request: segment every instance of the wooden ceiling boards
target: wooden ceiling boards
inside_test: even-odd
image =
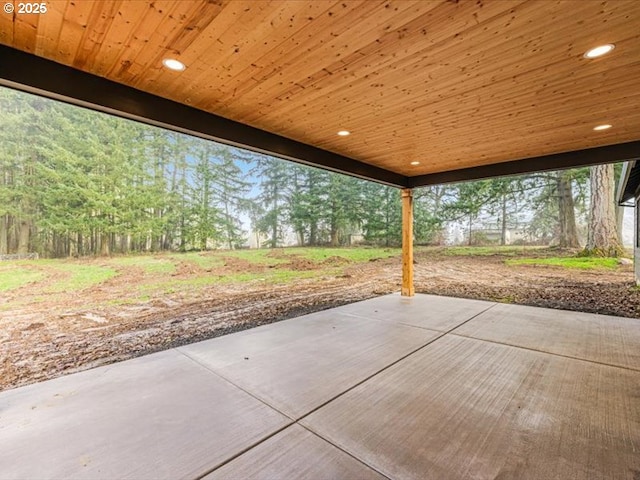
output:
[[[588,152],[599,151],[598,160],[627,160],[640,154],[640,2],[577,0],[424,1],[330,0],[307,1],[201,0],[131,1],[49,0],[44,14],[18,13],[0,13],[0,43],[12,48],[0,51],[4,84],[16,83],[7,51],[17,50],[228,120],[310,149],[316,154],[306,158],[293,147],[273,150],[276,155],[325,166],[316,156],[324,151],[333,163],[327,167],[391,184],[409,186],[549,168],[562,159],[558,167],[596,163]],[[588,48],[607,43],[616,44],[612,53],[596,59],[583,58]],[[268,152],[272,148],[253,145],[250,129],[230,141]],[[170,71],[161,65],[164,58],[177,58],[187,66],[183,72]],[[31,65],[33,79],[24,82],[37,88],[38,74]],[[594,132],[593,126],[606,123],[614,127]],[[627,145],[614,151],[596,149],[616,145]],[[555,156],[566,152],[581,152],[569,158]],[[336,135],[342,129],[352,132],[348,137]],[[116,111],[129,108],[112,104],[108,107]]]

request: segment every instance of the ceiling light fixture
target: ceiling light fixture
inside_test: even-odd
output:
[[[418,165],[421,163],[418,161],[413,161],[409,163],[412,165]]]
[[[593,128],[594,131],[599,131],[606,130],[612,127],[612,125],[608,124],[601,124],[603,125],[599,125]]]
[[[615,48],[615,44],[605,44],[591,49],[584,53],[583,57],[589,59],[597,58],[611,52]]]
[[[167,58],[162,60],[163,65],[167,68],[174,71],[184,71],[186,67],[183,63],[175,59]]]
[[[342,136],[346,136],[350,135],[350,132],[346,130],[342,130],[337,132],[337,135]]]

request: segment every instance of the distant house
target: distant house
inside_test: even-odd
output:
[[[249,233],[247,245],[250,249],[257,248],[263,248],[269,244],[270,238],[266,233],[251,229]]]
[[[625,163],[621,174],[617,200],[620,205],[635,207],[634,214],[634,266],[636,283],[640,285],[640,191],[640,163],[637,159]]]
[[[497,229],[486,228],[482,229],[476,229],[472,230],[472,243],[481,243],[495,244],[500,243],[502,235],[502,229]],[[505,245],[520,244],[532,242],[533,239],[529,232],[524,228],[510,228],[505,231]],[[464,242],[468,244],[468,234],[464,234]]]
[[[271,236],[267,233],[251,229],[249,233],[248,239],[245,243],[246,247],[251,249],[258,248],[266,248],[270,246]],[[289,230],[285,230],[278,242],[277,247],[289,247],[298,245],[297,239],[294,233]]]

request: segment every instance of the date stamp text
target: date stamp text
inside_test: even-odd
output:
[[[47,13],[48,7],[46,2],[20,2],[16,4],[12,2],[8,2],[4,4],[3,9],[5,13],[10,14],[14,13],[19,14],[43,14]]]

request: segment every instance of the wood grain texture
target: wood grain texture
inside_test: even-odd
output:
[[[610,2],[575,0],[430,1],[410,0],[330,0],[324,1],[182,0],[134,1],[49,0],[47,15],[0,15],[0,43],[274,133],[409,176],[466,168],[631,141],[640,139],[640,2],[629,0]],[[617,48],[609,55],[592,61],[581,55],[595,45],[614,42]],[[162,68],[161,61],[169,56],[186,62],[187,70],[178,74]],[[615,128],[597,133],[591,127],[610,122]],[[338,129],[349,129],[353,134],[346,138],[336,136]]]
[[[337,448],[298,425],[293,425],[207,476],[202,480],[227,480],[232,479],[255,480],[339,480],[343,479],[366,480],[383,480],[384,477]]]
[[[445,332],[456,327],[494,305],[493,302],[438,296],[434,295],[418,294],[410,298],[400,296],[396,294],[392,294],[350,304],[333,309],[337,312],[368,318],[375,319],[424,328],[441,332]]]
[[[46,479],[161,479],[196,478],[288,424],[288,419],[177,352],[171,350],[21,388],[0,393],[0,476],[3,480]]]
[[[640,373],[628,370],[475,340],[447,335],[302,420],[302,424],[393,479],[623,479],[634,480],[640,470]]]
[[[640,319],[626,318],[515,305],[499,304],[457,329],[453,333],[470,337],[504,343],[577,358],[640,370]]]
[[[179,350],[294,419],[299,418],[383,368],[437,337],[437,332],[345,315],[330,310],[232,335],[183,347]]]
[[[401,296],[413,297],[415,293],[414,283],[413,250],[413,198],[411,189],[404,189],[401,191],[402,207],[402,279]]]

